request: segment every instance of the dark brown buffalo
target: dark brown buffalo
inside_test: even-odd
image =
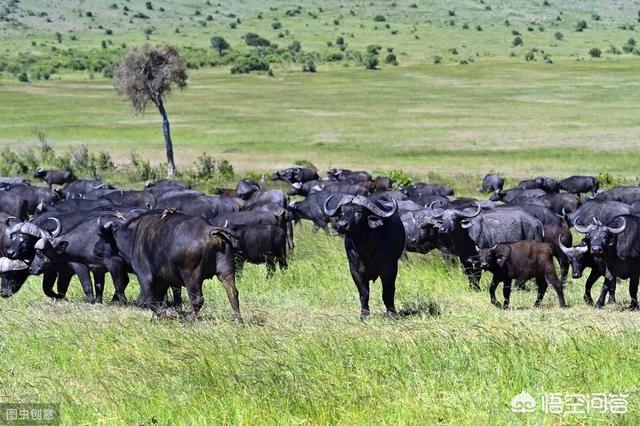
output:
[[[503,282],[504,309],[508,308],[511,289],[511,283],[514,279],[518,282],[523,282],[535,278],[538,289],[538,294],[534,307],[540,307],[549,282],[553,286],[557,293],[560,307],[565,307],[565,302],[562,285],[555,271],[553,261],[553,248],[550,244],[542,242],[525,240],[512,243],[502,243],[490,248],[477,248],[478,253],[477,261],[482,269],[490,271],[493,277],[489,290],[492,304],[499,307],[500,303],[496,299],[495,292],[499,283]]]

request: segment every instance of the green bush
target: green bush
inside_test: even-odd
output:
[[[398,62],[395,54],[391,53],[389,53],[385,58],[385,63],[393,65],[398,65]]]
[[[386,20],[385,16],[381,15],[376,15],[373,20],[376,22],[382,22],[386,21]]]
[[[386,173],[387,177],[391,180],[392,184],[392,189],[397,190],[405,187],[409,185],[413,182],[412,177],[407,173],[403,171],[398,169],[394,169]]]
[[[513,46],[518,47],[523,45],[523,41],[521,37],[519,36],[517,36],[513,39],[512,44]]]
[[[269,63],[263,59],[256,56],[249,56],[243,58],[240,62],[233,66],[230,70],[231,74],[245,74],[249,73],[253,71],[268,71],[270,67]]]
[[[589,50],[589,55],[593,58],[597,58],[601,57],[601,50],[598,48],[593,48]]]
[[[441,56],[437,55],[434,56],[433,57],[433,63],[436,64],[441,64],[443,60],[444,59]]]
[[[576,30],[577,32],[581,32],[588,28],[587,23],[585,20],[581,20],[577,22],[576,26]]]
[[[308,61],[303,67],[302,71],[304,72],[315,73],[316,71],[316,66],[314,62],[312,61]]]
[[[558,31],[559,32],[556,32],[554,36],[556,40],[560,41],[563,40],[564,37],[563,33]]]
[[[366,69],[373,70],[377,69],[379,62],[377,55],[371,54],[367,54],[364,59],[363,63]]]

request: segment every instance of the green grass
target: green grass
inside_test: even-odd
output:
[[[619,305],[596,311],[581,302],[581,282],[567,283],[569,309],[559,310],[554,292],[548,293],[541,309],[533,309],[534,292],[514,292],[512,309],[505,312],[490,305],[487,292],[471,293],[459,269],[445,264],[438,254],[411,257],[399,267],[397,306],[419,313],[394,322],[384,318],[379,285],[372,286],[372,320],[360,323],[357,293],[350,279],[340,239],[310,232],[307,225],[297,232],[298,244],[289,269],[266,280],[264,266],[249,266],[238,282],[245,326],[234,326],[224,292],[216,281],[206,282],[206,302],[199,320],[190,324],[167,320],[151,320],[151,313],[130,307],[85,306],[79,284],[73,282],[68,303],[43,300],[37,279],[32,279],[18,295],[1,303],[0,320],[5,331],[0,338],[0,366],[5,372],[0,381],[6,399],[61,402],[64,423],[96,423],[187,423],[297,424],[302,423],[425,423],[442,422],[458,424],[564,422],[563,417],[510,413],[510,398],[525,390],[539,399],[543,392],[629,393],[629,414],[623,417],[568,417],[569,422],[624,421],[631,424],[639,421],[636,375],[638,315],[621,310],[628,301],[626,285],[619,286]],[[129,288],[130,298],[137,294],[137,283]]]
[[[151,319],[151,313],[131,307],[86,306],[78,281],[72,282],[68,303],[45,300],[36,277],[17,295],[0,303],[0,401],[61,402],[64,424],[220,424],[372,424],[402,423],[494,424],[640,423],[637,370],[639,315],[623,310],[628,303],[628,285],[619,285],[618,304],[597,312],[582,302],[583,280],[570,280],[565,288],[569,309],[559,310],[554,292],[549,290],[542,308],[533,310],[534,292],[513,292],[511,310],[503,311],[490,306],[485,276],[482,293],[471,292],[459,267],[445,263],[438,254],[413,255],[399,266],[397,307],[417,312],[398,321],[384,319],[379,284],[372,285],[372,320],[360,323],[357,292],[350,278],[341,239],[311,232],[306,223],[296,230],[296,248],[288,269],[266,280],[264,266],[248,266],[238,283],[245,326],[234,326],[224,291],[217,281],[207,282],[202,316],[194,323]],[[230,75],[228,68],[189,70],[189,87],[167,100],[179,168],[186,169],[202,152],[231,162],[240,175],[266,172],[308,159],[323,170],[331,166],[361,168],[381,173],[400,168],[418,179],[451,183],[459,195],[476,195],[483,174],[499,170],[512,182],[531,176],[610,173],[617,181],[635,182],[639,169],[638,56],[607,54],[608,45],[621,46],[638,32],[618,28],[636,23],[638,5],[632,2],[570,1],[531,2],[423,1],[372,2],[304,1],[302,16],[284,17],[297,3],[274,0],[218,3],[153,1],[155,11],[147,12],[143,0],[117,1],[118,11],[109,9],[110,1],[21,1],[14,22],[0,22],[0,60],[26,51],[41,56],[52,48],[97,49],[104,38],[133,47],[146,42],[142,29],[156,26],[148,42],[205,47],[212,35],[224,35],[236,49],[244,50],[240,36],[253,30],[284,47],[298,39],[306,51],[333,52],[326,44],[342,34],[352,51],[362,51],[371,43],[393,48],[401,64],[369,72],[356,63],[318,65],[318,74],[300,73],[300,64],[272,64],[276,77]],[[111,81],[83,72],[23,84],[7,74],[0,75],[0,146],[15,149],[38,148],[37,132],[42,130],[55,150],[73,150],[85,143],[93,152],[108,151],[121,167],[133,151],[157,164],[164,158],[159,116],[151,109],[139,117],[115,93]],[[510,399],[524,390],[539,400],[543,393],[628,393],[629,413],[624,416],[560,416],[511,413]],[[525,62],[524,53],[535,47],[551,55],[556,63]],[[129,22],[122,15],[122,6],[150,15],[150,20]],[[525,47],[512,48],[513,29],[521,32]],[[593,46],[603,49],[602,59],[585,58]],[[231,11],[243,21],[236,30],[229,29]],[[384,14],[392,29],[372,21],[376,14]],[[578,18],[588,21],[588,31],[574,32]],[[545,30],[526,31],[532,20],[543,23]],[[134,280],[127,291],[130,299],[137,297],[138,286]],[[46,9],[52,21],[28,14]],[[433,65],[432,56],[443,55],[445,64]],[[283,23],[282,31],[270,29],[274,19]],[[55,43],[54,32],[63,33],[63,44]],[[564,33],[564,41],[554,40],[555,31]],[[323,6],[316,20],[308,16]],[[200,25],[209,13],[215,18]]]

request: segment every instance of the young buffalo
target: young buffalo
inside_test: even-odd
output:
[[[499,307],[499,303],[496,299],[495,292],[499,283],[503,282],[504,309],[508,308],[512,279],[520,283],[535,278],[538,289],[538,294],[534,306],[539,307],[542,301],[549,282],[554,287],[557,293],[560,307],[565,307],[565,302],[562,285],[555,271],[553,261],[553,249],[550,244],[536,241],[525,240],[511,243],[500,243],[491,248],[483,249],[476,247],[478,254],[477,261],[482,269],[492,272],[493,276],[489,291],[490,291],[491,303]]]

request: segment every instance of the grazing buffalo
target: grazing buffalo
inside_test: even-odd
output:
[[[359,185],[363,186],[369,193],[372,193],[388,191],[391,187],[392,183],[388,177],[384,176],[378,176],[372,181],[359,182]]]
[[[31,185],[31,181],[27,179],[15,177],[4,177],[0,176],[0,185],[17,185],[22,184],[27,185]]]
[[[594,199],[599,200],[617,201],[632,205],[636,202],[640,201],[640,187],[636,186],[618,186],[610,190],[597,193],[594,197]]]
[[[482,183],[482,192],[491,192],[502,191],[504,184],[504,178],[496,174],[488,174],[484,176]]]
[[[237,211],[243,209],[245,205],[244,201],[232,198],[212,197],[197,194],[183,193],[178,191],[171,197],[161,198],[156,201],[156,209],[174,209],[182,213],[206,219],[211,219],[222,213]]]
[[[422,209],[406,211],[400,213],[400,217],[405,231],[405,247],[406,251],[426,254],[435,249],[439,249],[444,252],[448,252],[443,241],[441,241],[435,221],[431,215],[430,210],[422,208]]]
[[[372,180],[372,175],[365,171],[355,171],[344,169],[334,169],[336,168],[328,170],[328,177],[332,180],[336,180],[342,182],[354,184],[362,182],[367,182]]]
[[[431,196],[435,195],[444,196],[454,196],[454,191],[450,186],[443,184],[430,184],[419,182],[418,183],[414,183],[401,190],[406,195],[411,199],[419,198],[425,196]]]
[[[538,188],[543,190],[548,193],[558,193],[560,190],[560,185],[557,179],[546,177],[537,177],[533,180],[536,182]]]
[[[490,271],[493,275],[492,281],[489,288],[491,303],[500,308],[500,303],[496,300],[495,292],[499,283],[503,282],[503,293],[504,301],[502,307],[506,309],[510,303],[511,283],[513,279],[521,283],[535,278],[538,290],[537,298],[534,306],[539,307],[542,301],[549,283],[553,286],[557,294],[560,307],[565,307],[565,302],[562,285],[556,274],[553,262],[553,250],[550,244],[537,241],[518,241],[518,242],[498,244],[490,248],[477,248],[477,258],[472,260],[478,263],[483,270]]]
[[[62,199],[64,197],[56,191],[44,187],[40,187],[22,184],[18,184],[16,185],[5,185],[0,188],[18,195],[27,201],[28,207],[28,213],[31,214],[35,213],[39,205],[43,205],[49,206],[53,205]]]
[[[563,215],[569,214],[577,210],[580,205],[580,201],[579,197],[573,194],[567,193],[549,193],[539,198],[545,201],[546,205],[557,214],[565,216]]]
[[[640,217],[629,215],[623,215],[613,219],[606,225],[597,220],[585,227],[580,221],[580,217],[576,219],[574,226],[577,231],[586,235],[589,242],[591,254],[604,262],[607,268],[607,273],[619,278],[630,280],[629,289],[631,301],[629,310],[638,310],[639,306],[637,299],[638,286],[640,275]]]
[[[334,182],[335,181],[314,180],[303,182],[296,182],[292,184],[287,194],[290,195],[296,195],[307,196],[313,191],[317,191],[321,190],[326,185]]]
[[[561,180],[559,184],[560,189],[570,193],[579,195],[583,193],[591,192],[594,196],[596,194],[599,188],[599,181],[596,177],[590,176],[571,176],[571,177]]]
[[[405,244],[405,235],[403,226],[397,211],[397,205],[394,199],[391,207],[361,196],[345,198],[335,207],[329,208],[331,197],[324,202],[323,209],[326,216],[336,218],[334,225],[336,230],[344,236],[345,248],[352,278],[359,291],[361,306],[361,320],[369,316],[369,304],[370,282],[380,278],[382,282],[382,297],[386,308],[387,316],[394,318],[398,316],[395,307],[395,284],[398,266],[398,260],[403,252]]]
[[[268,277],[272,276],[277,262],[281,270],[287,268],[287,223],[286,210],[281,209],[276,213],[271,213],[255,211],[246,211],[223,214],[209,221],[212,225],[222,227],[234,232],[238,241],[236,253],[236,271],[241,271],[245,262],[257,264],[266,264]]]
[[[111,185],[107,183],[98,180],[73,180],[65,185],[60,191],[64,196],[64,198],[71,198],[82,197],[94,191],[104,189],[116,189]]]
[[[153,182],[148,182],[145,186],[144,190],[154,193],[156,195],[170,191],[181,190],[190,190],[192,186],[188,183],[176,180],[168,179],[163,179]]]
[[[55,185],[64,185],[76,179],[72,172],[64,170],[45,170],[41,168],[37,168],[33,176],[40,179],[47,183],[50,189]]]
[[[453,254],[459,257],[464,271],[468,278],[471,289],[479,291],[479,283],[481,276],[481,270],[468,260],[476,254],[476,247],[490,247],[500,243],[527,240],[543,241],[543,226],[541,222],[522,209],[492,209],[483,212],[481,205],[476,202],[474,207],[465,209],[441,208],[430,207],[432,216],[436,219],[436,224],[443,237],[447,238]]]
[[[571,265],[573,278],[578,279],[582,277],[585,268],[591,268],[591,271],[585,283],[585,290],[583,298],[588,305],[595,305],[591,294],[591,290],[594,283],[601,277],[605,277],[600,296],[595,304],[596,308],[604,308],[606,295],[609,294],[609,303],[615,304],[615,296],[616,280],[607,278],[606,270],[606,266],[602,260],[591,255],[589,248],[588,241],[584,240],[580,245],[574,247],[568,246],[559,241],[559,246]]]
[[[238,183],[236,187],[236,196],[246,201],[253,193],[262,189],[262,187],[257,181],[249,179],[241,179]]]
[[[203,280],[217,276],[225,288],[236,321],[241,322],[241,318],[238,299],[238,291],[235,285],[235,271],[232,245],[234,237],[230,231],[210,225],[203,219],[169,211],[154,210],[139,215],[127,221],[102,221],[101,241],[94,247],[98,256],[104,251],[116,250],[118,254],[136,275],[140,284],[142,302],[158,314],[163,314],[162,303],[169,287],[180,285],[186,286],[193,311],[192,318],[199,312],[204,302],[202,291]]]
[[[369,192],[365,187],[359,184],[355,184],[339,182],[324,184],[321,191],[325,192],[334,193],[343,193],[352,195],[356,196],[358,195],[362,196],[366,196]],[[317,192],[316,188],[312,188],[312,193]]]
[[[528,179],[530,180],[525,180],[521,181],[516,185],[515,189],[527,190],[532,189],[540,189],[539,184],[535,179]]]
[[[490,198],[491,201],[502,201],[506,203],[511,203],[519,199],[530,198],[538,198],[543,197],[547,194],[544,190],[540,189],[521,189],[516,188],[510,189],[497,191],[492,194]]]
[[[307,182],[313,180],[318,180],[319,176],[316,170],[312,168],[294,167],[292,168],[288,168],[283,170],[277,171],[272,175],[271,180],[282,180],[291,183],[302,183]]]

